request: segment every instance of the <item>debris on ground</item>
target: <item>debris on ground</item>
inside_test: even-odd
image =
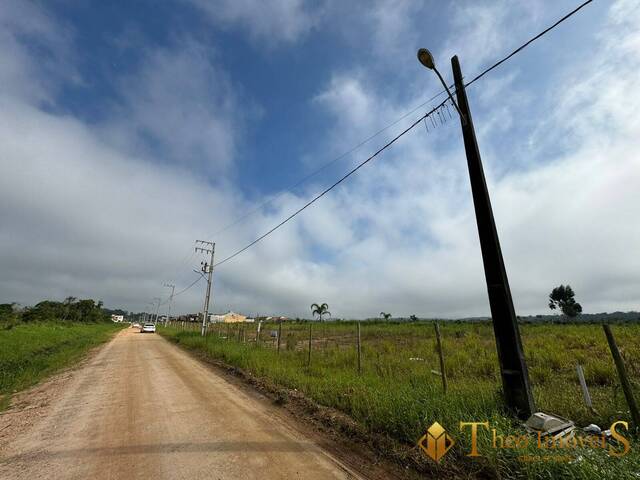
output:
[[[591,424],[586,427],[583,428],[583,431],[590,434],[599,435],[602,433],[602,429],[597,425],[595,424]]]
[[[575,435],[575,425],[573,421],[554,415],[541,412],[535,412],[525,423],[525,429],[530,433],[546,437],[548,436],[556,439],[568,436],[570,437]]]

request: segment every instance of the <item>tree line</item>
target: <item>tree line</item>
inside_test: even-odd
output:
[[[6,328],[18,323],[39,322],[48,321],[79,322],[92,323],[110,321],[111,317],[111,311],[104,308],[102,301],[96,301],[92,299],[78,299],[74,297],[68,297],[62,301],[44,300],[31,307],[21,307],[15,303],[9,304],[0,304],[0,323]]]

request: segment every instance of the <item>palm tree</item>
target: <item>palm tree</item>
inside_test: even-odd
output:
[[[331,314],[328,309],[329,307],[327,303],[325,303],[319,304],[315,303],[311,305],[312,315],[314,318],[317,314],[318,315],[321,323],[323,319],[323,315],[327,315],[331,316]]]
[[[314,317],[318,315],[321,323],[323,315],[327,315],[332,316],[328,309],[329,307],[327,303],[319,304],[315,303],[311,305],[312,315]],[[323,327],[322,337],[323,343],[323,349],[325,349],[327,341],[325,328]]]
[[[388,320],[391,316],[391,314],[390,313],[380,312],[380,316],[386,320]]]

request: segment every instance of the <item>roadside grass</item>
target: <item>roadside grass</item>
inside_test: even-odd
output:
[[[442,390],[441,379],[431,371],[439,369],[434,330],[430,322],[396,323],[398,322],[362,322],[362,374],[358,375],[356,365],[356,322],[313,322],[311,366],[307,366],[308,322],[283,323],[280,354],[276,350],[276,340],[269,335],[279,328],[274,324],[263,325],[261,336],[256,343],[256,325],[213,325],[206,339],[200,337],[199,331],[177,327],[160,328],[159,333],[189,349],[195,350],[291,389],[296,389],[321,404],[343,411],[370,431],[388,436],[404,444],[413,446],[428,426],[436,420],[456,439],[457,446],[438,463],[429,463],[430,471],[439,477],[452,477],[452,472],[469,477],[518,478],[636,479],[640,477],[640,459],[638,437],[633,438],[631,451],[622,458],[611,456],[606,449],[581,448],[540,450],[532,436],[526,448],[492,448],[492,432],[478,428],[478,449],[483,457],[471,459],[465,455],[470,451],[469,428],[461,433],[459,422],[487,422],[502,436],[523,434],[522,427],[501,409],[500,383],[493,329],[490,323],[440,322],[450,391],[445,395]],[[616,420],[631,421],[602,329],[599,325],[542,324],[520,326],[538,410],[573,419],[579,427],[595,423],[606,429]],[[614,332],[639,399],[640,324],[613,325]],[[575,370],[577,362],[583,366],[597,414],[585,407]]]
[[[123,326],[109,322],[97,323],[41,322],[43,323],[24,323],[18,324],[9,329],[0,330],[0,412],[8,407],[12,394],[33,385],[42,379],[79,360],[89,349],[106,341]]]

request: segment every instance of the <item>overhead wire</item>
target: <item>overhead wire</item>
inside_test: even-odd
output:
[[[231,255],[214,264],[214,268],[223,264],[242,253],[269,235],[292,219],[356,172],[365,165],[375,158],[381,153],[395,143],[399,139],[411,130],[423,120],[435,112],[446,103],[447,99],[422,116],[399,134],[392,139],[379,149],[373,154],[348,172],[330,186],[325,189],[281,222],[247,245]]]
[[[583,8],[584,7],[592,2],[594,0],[587,0],[570,12],[561,18],[553,24],[520,46],[512,52],[481,72],[481,73],[465,84],[465,87],[469,86],[500,65],[521,51],[529,45],[553,29]]]
[[[399,123],[413,113],[431,102],[447,91],[443,90],[438,93],[407,112],[400,117],[366,138],[350,149],[306,175],[295,183],[281,190],[270,198],[262,202],[252,209],[243,214],[239,217],[217,231],[211,236],[214,237],[226,231],[262,209],[287,193],[293,190],[307,181],[341,160],[348,156],[378,136]]]
[[[248,249],[278,229],[314,203],[330,191],[356,172],[363,166],[368,163],[393,144],[400,138],[410,131],[424,119],[430,116],[446,103],[448,99],[445,99],[442,103],[415,121],[408,127],[381,148],[342,177],[278,224],[233,254],[214,264],[214,267],[219,266],[234,258]],[[465,84],[465,88],[469,86],[500,65],[521,51],[529,45],[553,29],[594,0],[588,0],[583,3],[550,26],[520,46],[512,52],[484,70]]]

